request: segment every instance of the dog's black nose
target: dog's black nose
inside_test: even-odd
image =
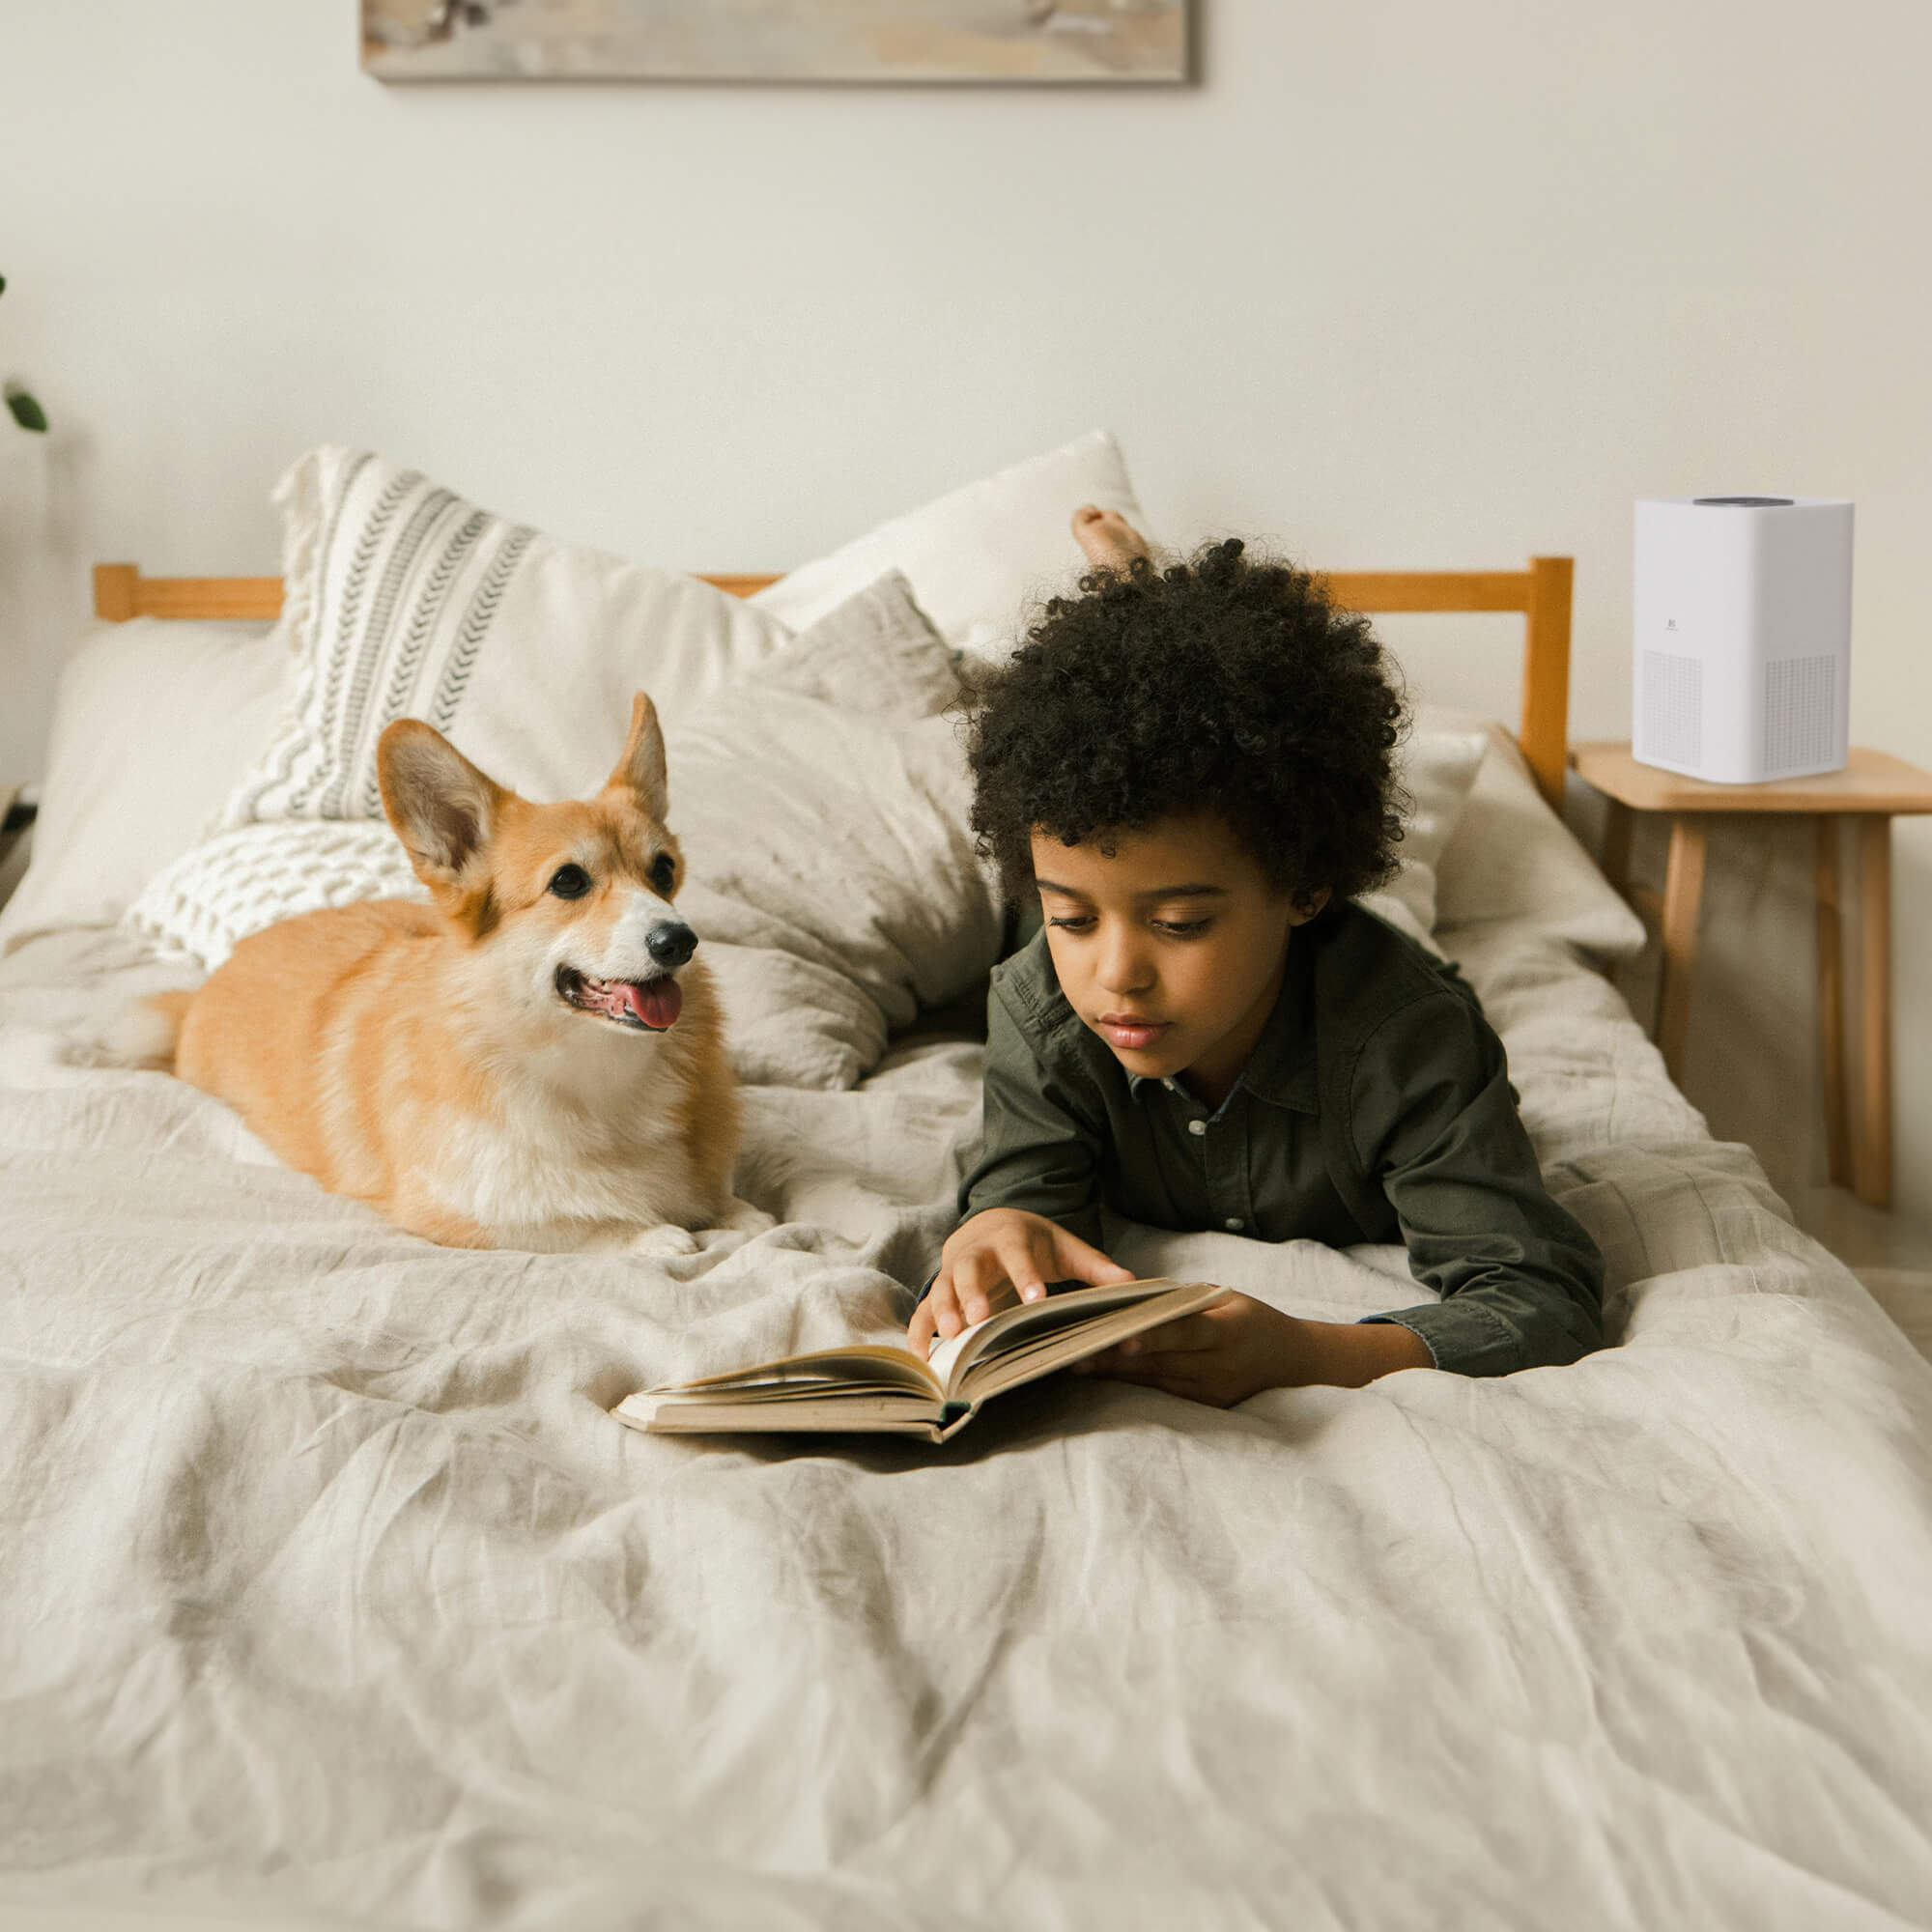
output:
[[[681,965],[691,957],[698,942],[696,933],[683,923],[668,922],[653,926],[646,937],[646,947],[654,962],[668,972]]]

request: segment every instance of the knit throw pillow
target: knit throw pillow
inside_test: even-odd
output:
[[[386,820],[296,820],[243,826],[205,840],[156,876],[130,905],[122,922],[123,929],[169,953],[185,954],[210,971],[221,966],[242,939],[293,917],[367,900],[397,898],[429,900]]]

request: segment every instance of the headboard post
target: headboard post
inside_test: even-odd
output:
[[[93,577],[95,611],[99,620],[124,623],[135,616],[139,572],[137,565],[124,563],[102,564],[94,566]]]
[[[1520,744],[1542,793],[1553,810],[1561,814],[1565,784],[1574,557],[1538,555],[1530,560],[1530,583],[1525,631],[1525,654]]]

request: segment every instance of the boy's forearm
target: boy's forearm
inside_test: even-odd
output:
[[[1399,1370],[1435,1365],[1429,1347],[1417,1334],[1398,1324],[1328,1322],[1293,1317],[1236,1291],[1196,1316],[1180,1319],[1075,1365],[1074,1373],[1114,1376],[1224,1408],[1269,1389],[1324,1385],[1358,1387]]]
[[[1434,1358],[1426,1343],[1411,1330],[1396,1322],[1330,1322],[1296,1318],[1302,1349],[1299,1382],[1357,1388],[1400,1369],[1434,1366]]]

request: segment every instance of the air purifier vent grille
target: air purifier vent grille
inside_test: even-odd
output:
[[[1647,649],[1643,654],[1644,677],[1644,755],[1673,765],[1695,766],[1701,757],[1702,664],[1697,658]]]
[[[1835,752],[1835,658],[1828,655],[1773,662],[1766,667],[1764,760],[1768,775],[1776,775],[1803,767],[1814,767],[1831,762]]]

